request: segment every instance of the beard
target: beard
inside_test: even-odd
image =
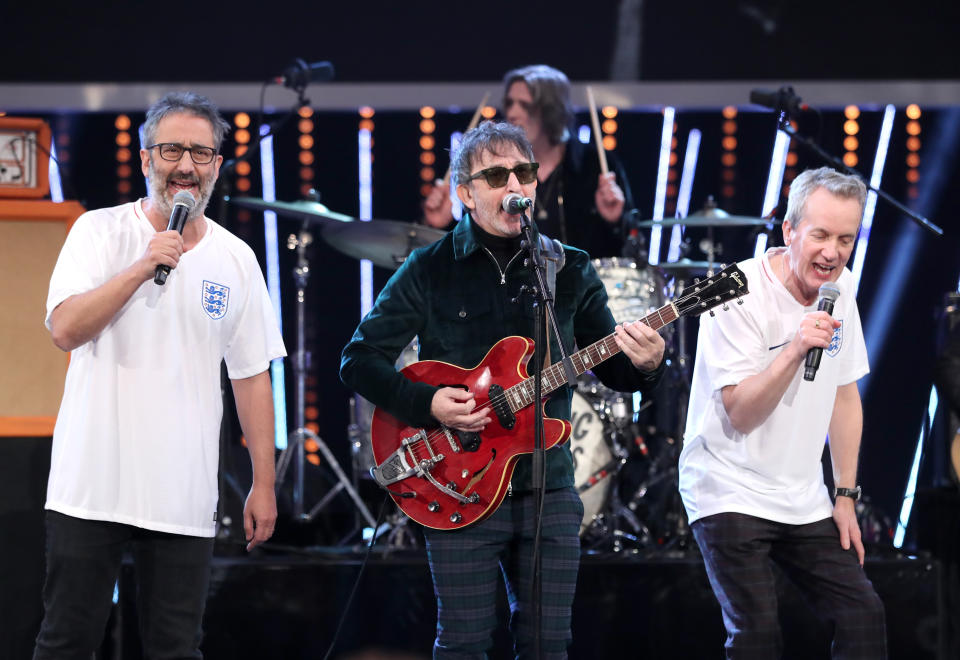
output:
[[[147,182],[148,195],[151,201],[162,215],[169,217],[173,210],[173,198],[168,191],[168,184],[173,180],[188,181],[194,183],[199,189],[200,198],[196,200],[196,205],[188,216],[188,220],[192,220],[202,216],[210,201],[215,183],[215,178],[211,176],[204,178],[195,175],[188,177],[178,176],[175,171],[166,176],[157,171],[152,154],[149,159]]]

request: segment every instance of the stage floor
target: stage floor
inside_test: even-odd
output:
[[[314,548],[286,554],[261,553],[254,557],[218,557],[214,563],[205,623],[204,651],[206,659],[322,658],[327,650],[357,576],[363,555],[334,548]],[[583,556],[574,613],[571,659],[624,658],[723,658],[724,632],[720,612],[694,548],[671,556],[648,558],[612,555]],[[367,565],[332,658],[351,659],[394,658],[429,658],[434,634],[436,608],[425,555],[421,550],[375,554]],[[886,606],[891,658],[945,658],[945,620],[940,563],[936,561],[889,554],[868,557],[865,568]],[[801,600],[799,592],[781,576],[781,620],[783,624],[784,658],[829,658],[829,630]],[[137,633],[132,565],[126,564],[122,573],[119,605],[113,630],[114,658],[141,658]],[[491,658],[512,658],[509,634],[504,624],[496,633]],[[507,621],[506,595],[500,594],[501,621]]]

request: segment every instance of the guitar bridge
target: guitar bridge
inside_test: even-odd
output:
[[[438,463],[444,459],[444,454],[434,454],[433,449],[428,440],[425,429],[421,429],[414,435],[402,439],[400,447],[391,454],[379,465],[371,468],[371,474],[379,485],[384,488],[407,478],[414,476],[424,477]],[[430,454],[430,458],[419,460],[414,452],[413,445],[421,441]]]

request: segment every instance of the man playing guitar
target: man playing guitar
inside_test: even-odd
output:
[[[486,436],[505,433],[501,411],[477,400],[483,393],[459,382],[414,381],[394,369],[394,360],[415,335],[419,338],[420,358],[469,368],[484,362],[489,350],[506,336],[533,337],[536,315],[520,287],[534,283],[520,246],[521,216],[504,211],[503,200],[512,193],[535,199],[537,181],[532,149],[521,128],[487,122],[465,134],[451,164],[459,196],[467,213],[462,221],[442,240],[414,252],[392,277],[342,353],[341,376],[345,384],[406,425],[465,432],[440,436],[445,451],[490,451]],[[492,645],[497,581],[503,573],[510,602],[510,625],[518,658],[529,656],[534,636],[530,607],[534,517],[529,455],[519,457],[506,496],[477,522],[457,529],[423,528],[438,605],[438,619],[434,658],[484,658]],[[603,384],[618,390],[650,392],[663,374],[664,341],[649,325],[638,322],[617,326],[606,304],[607,296],[586,252],[568,246],[556,247],[563,263],[555,278],[556,317],[566,348],[584,347],[611,334],[620,352],[593,368]],[[564,658],[571,639],[570,619],[579,563],[579,528],[584,509],[574,488],[572,460],[567,442],[547,450],[542,550],[543,613],[541,643],[545,658]],[[571,390],[563,385],[545,403],[545,417],[570,420]],[[529,452],[534,443],[529,425],[517,423],[515,440]],[[561,353],[551,331],[549,356]],[[428,505],[432,511],[449,505],[439,497]],[[452,481],[444,486],[466,494],[467,488]],[[451,509],[449,520],[456,523],[459,513]]]

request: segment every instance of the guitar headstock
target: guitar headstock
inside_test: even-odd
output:
[[[746,277],[736,265],[732,264],[707,279],[699,281],[686,287],[674,302],[680,316],[688,315],[695,316],[712,309],[733,299],[738,299],[738,304],[741,296],[749,293]]]

